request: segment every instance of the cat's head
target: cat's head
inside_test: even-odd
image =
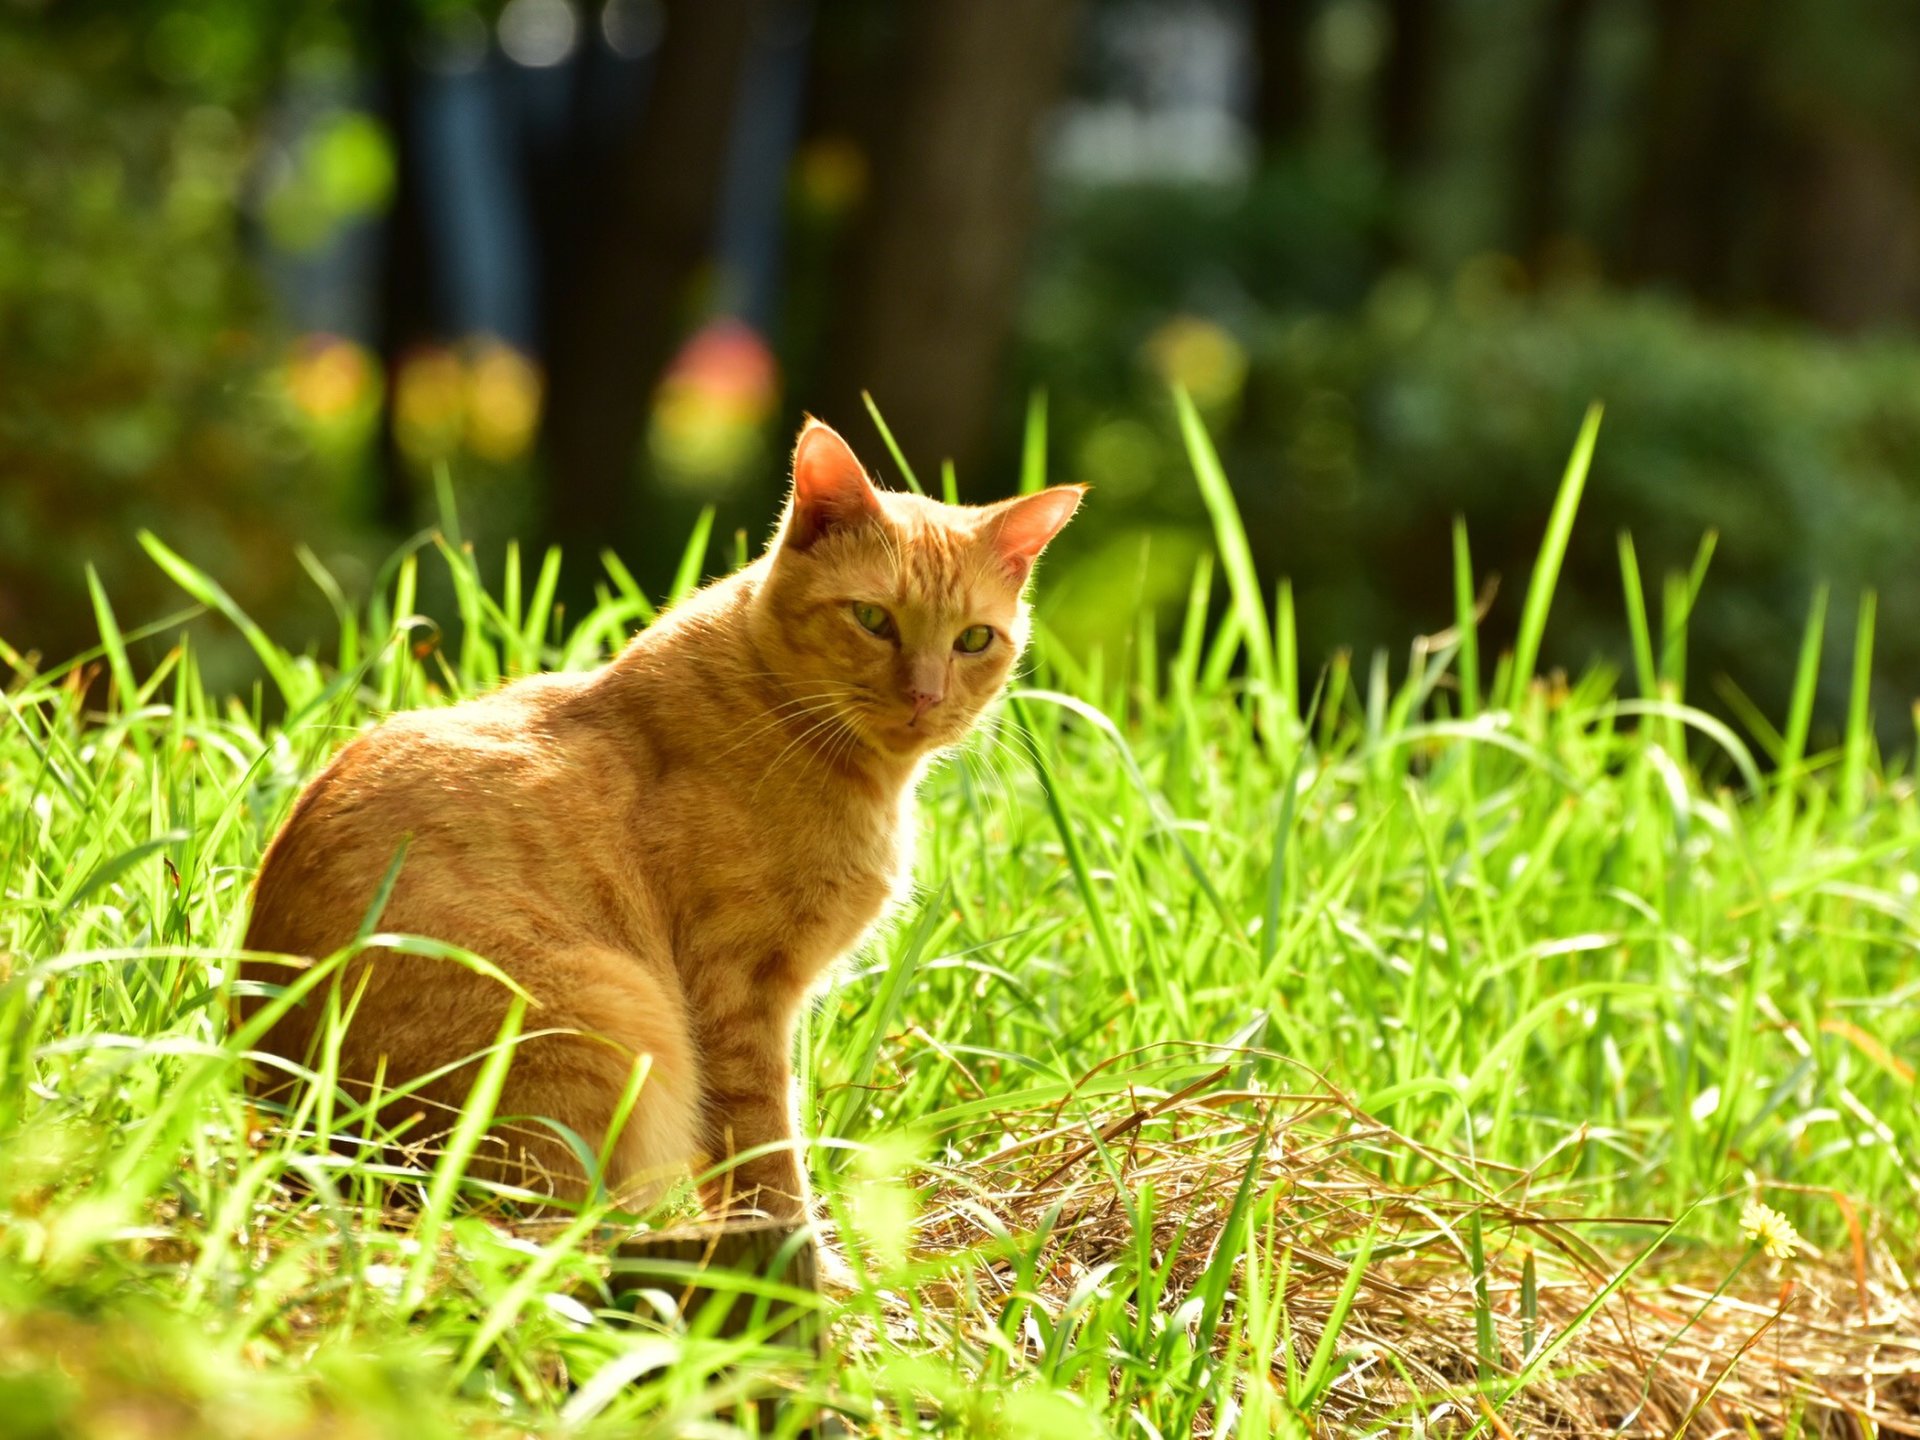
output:
[[[871,752],[907,759],[958,742],[1006,682],[1027,639],[1029,624],[1024,591],[1037,557],[1076,511],[1085,487],[1063,485],[988,506],[958,506],[877,488],[846,442],[825,424],[809,420],[795,447],[792,490],[772,552],[762,608],[764,658],[779,672],[807,714],[835,720]]]

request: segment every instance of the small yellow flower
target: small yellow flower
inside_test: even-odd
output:
[[[1780,1212],[1758,1201],[1752,1201],[1742,1211],[1740,1223],[1742,1231],[1750,1243],[1757,1245],[1771,1258],[1781,1260],[1792,1258],[1803,1243],[1792,1223]]]

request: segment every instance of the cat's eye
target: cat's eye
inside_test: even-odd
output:
[[[892,634],[893,626],[891,618],[883,607],[867,602],[854,602],[851,607],[855,620],[872,635],[885,637]]]
[[[993,634],[991,627],[984,625],[976,625],[964,630],[956,640],[955,648],[963,653],[977,654],[985,650],[991,641]]]

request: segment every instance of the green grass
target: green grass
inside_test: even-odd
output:
[[[551,555],[526,584],[517,553],[491,593],[469,551],[443,538],[401,554],[357,607],[317,570],[340,618],[330,654],[287,654],[160,540],[147,548],[194,602],[236,626],[259,659],[261,686],[237,699],[208,693],[191,624],[164,623],[165,656],[143,672],[97,580],[98,650],[37,674],[14,652],[0,720],[0,1410],[11,1434],[694,1434],[757,1374],[836,1406],[858,1432],[1170,1436],[1229,1419],[1241,1436],[1312,1434],[1398,1370],[1390,1429],[1464,1399],[1431,1433],[1491,1433],[1570,1374],[1562,1351],[1630,1278],[1728,1274],[1740,1255],[1739,1203],[1759,1194],[1843,1260],[1857,1242],[1913,1255],[1920,1141],[1913,1062],[1920,1053],[1920,812],[1912,773],[1881,759],[1860,684],[1846,734],[1821,743],[1807,727],[1827,596],[1813,596],[1792,713],[1739,734],[1688,703],[1683,616],[1714,601],[1701,566],[1650,591],[1623,543],[1623,606],[1634,628],[1635,677],[1533,675],[1598,418],[1582,434],[1522,613],[1518,663],[1479,640],[1466,536],[1456,532],[1455,624],[1408,655],[1298,674],[1290,592],[1263,595],[1206,430],[1183,400],[1180,423],[1218,533],[1224,602],[1206,564],[1166,655],[1144,619],[1128,653],[1070,657],[1047,641],[988,733],[925,787],[919,901],[827,994],[802,1039],[815,1173],[859,1284],[824,1304],[829,1350],[816,1366],[608,1300],[602,1216],[517,1228],[464,1205],[458,1150],[394,1191],[378,1163],[314,1143],[346,1106],[316,1089],[291,1126],[249,1109],[224,1004],[253,868],[298,789],[348,734],[397,708],[444,703],[530,669],[593,665],[656,609],[612,559],[593,612],[561,622]],[[1443,1381],[1355,1338],[1415,1259],[1458,1277],[1465,1367]],[[450,576],[456,611],[442,628],[415,615],[425,565]],[[1587,1287],[1547,1326],[1541,1266]],[[1874,615],[1868,599],[1851,638],[1864,677]],[[710,516],[677,588],[700,573]]]

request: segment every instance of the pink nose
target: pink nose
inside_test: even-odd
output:
[[[943,697],[941,693],[931,693],[915,690],[908,695],[913,707],[912,717],[910,724],[917,724],[926,711],[939,704]]]

